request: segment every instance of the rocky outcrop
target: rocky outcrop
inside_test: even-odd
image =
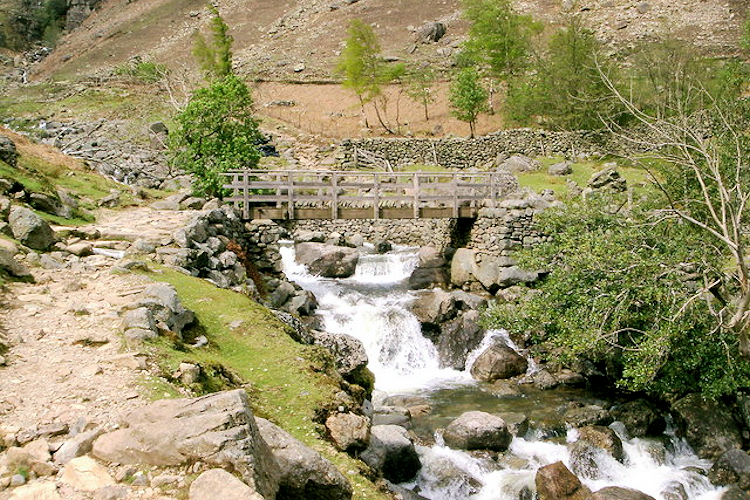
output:
[[[500,417],[480,411],[470,411],[463,414],[449,424],[443,432],[443,437],[446,444],[451,447],[467,450],[477,450],[506,451],[512,439],[512,434],[508,431],[505,421]]]
[[[8,218],[8,222],[14,238],[29,247],[38,250],[46,250],[53,246],[56,240],[54,232],[46,221],[27,208],[15,206],[11,208]]]
[[[622,422],[625,426],[630,437],[635,437],[658,436],[662,434],[667,426],[662,412],[652,404],[645,400],[640,399],[621,404],[612,409],[612,415],[614,419]]]
[[[4,135],[0,135],[0,160],[8,164],[9,166],[14,167],[17,165],[18,152],[15,144],[12,139]]]
[[[616,165],[604,166],[607,167],[598,172],[594,173],[588,182],[588,190],[605,190],[613,192],[622,192],[627,189],[627,185],[626,181],[619,172]]]
[[[527,360],[501,341],[498,341],[481,353],[470,369],[472,377],[480,381],[491,382],[500,379],[507,379],[525,373],[528,367]]]
[[[202,473],[191,483],[189,491],[189,500],[265,500],[257,492],[228,472],[222,469],[211,469]]]
[[[720,455],[711,468],[708,475],[709,478],[713,484],[722,486],[735,484],[744,490],[750,489],[750,456],[747,452],[737,449],[731,449]]]
[[[355,250],[350,248],[324,244],[320,243],[309,242],[307,243],[300,243],[295,246],[296,252],[296,262],[305,265],[310,273],[316,275],[329,278],[345,278],[354,274],[359,257],[359,253]]]
[[[618,461],[622,462],[624,458],[622,442],[615,432],[615,431],[607,427],[601,426],[587,426],[579,429],[579,442],[604,450]]]
[[[324,458],[318,453],[307,447],[280,428],[274,424],[262,418],[257,418],[258,427],[261,435],[270,448],[273,455],[280,469],[279,489],[277,498],[282,498],[288,500],[349,500],[352,495],[352,488],[348,481],[336,468],[332,463]]]
[[[587,500],[591,495],[591,491],[585,486],[581,482],[562,462],[557,462],[544,466],[538,469],[535,479],[536,488],[539,500]]]
[[[368,359],[364,346],[360,340],[349,335],[343,334],[335,334],[327,332],[314,331],[314,343],[323,347],[333,355],[337,370],[342,376],[346,377],[367,365]]]
[[[701,458],[715,459],[727,450],[742,448],[742,436],[741,431],[729,411],[721,403],[704,400],[700,394],[691,394],[673,403],[672,408],[679,431]]]
[[[280,469],[268,446],[260,434],[244,391],[237,389],[195,398],[168,400],[162,400],[132,412],[122,419],[121,429],[100,436],[94,443],[92,452],[95,457],[108,462],[162,466],[176,466],[199,461],[219,467],[224,467],[237,471],[244,481],[265,498],[273,498],[277,491]]]
[[[184,307],[173,286],[165,283],[156,283],[146,287],[142,293],[141,297],[125,306],[122,327],[126,339],[138,341],[152,339],[162,335],[169,334],[181,340],[183,329],[195,320],[195,314]]]
[[[385,478],[393,482],[398,483],[410,480],[416,475],[421,466],[415,447],[406,430],[400,426],[392,425],[376,425],[371,428],[371,435],[369,447],[360,455],[360,459],[377,471]]]

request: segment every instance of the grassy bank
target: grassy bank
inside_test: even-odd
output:
[[[241,294],[218,288],[203,280],[166,269],[149,275],[155,280],[170,283],[176,288],[185,306],[194,311],[201,327],[191,331],[188,335],[205,335],[209,342],[207,347],[192,349],[177,342],[163,340],[149,345],[153,355],[166,373],[173,373],[181,362],[198,363],[206,373],[201,390],[220,390],[240,383],[247,390],[255,413],[276,423],[298,439],[332,461],[351,482],[355,492],[355,498],[371,500],[390,498],[361,474],[366,471],[360,462],[337,450],[321,436],[325,430],[315,419],[316,411],[332,404],[341,388],[332,367],[332,357],[320,347],[297,344],[286,332],[287,327],[267,309]],[[160,397],[164,396],[165,388],[161,385],[148,387]]]

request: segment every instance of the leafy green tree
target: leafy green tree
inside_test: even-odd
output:
[[[408,86],[407,93],[410,98],[417,103],[423,106],[425,120],[429,120],[429,106],[435,102],[435,96],[433,91],[433,87],[435,80],[435,73],[430,67],[420,67],[418,68],[411,68],[408,72],[406,77]]]
[[[199,62],[200,66],[207,78],[222,78],[232,74],[232,49],[233,37],[228,33],[229,27],[224,21],[216,7],[209,3],[208,8],[212,15],[209,28],[211,34],[211,38],[209,42],[201,33],[196,33],[193,54]]]
[[[537,61],[533,76],[518,78],[511,81],[506,104],[506,113],[511,122],[528,123],[533,116],[538,116],[550,127],[558,129],[589,129],[602,127],[603,120],[615,118],[622,112],[621,105],[612,96],[601,75],[606,73],[614,80],[614,68],[606,63],[607,58],[602,55],[601,48],[592,31],[585,28],[577,17],[571,17],[566,26],[553,35],[550,39],[546,56]]]
[[[574,204],[565,209],[545,212],[538,220],[541,229],[553,239],[517,256],[524,267],[549,269],[550,273],[539,286],[541,293],[533,294],[516,306],[496,305],[486,315],[492,327],[503,327],[517,333],[531,332],[536,342],[550,342],[563,361],[588,359],[607,372],[622,388],[659,395],[699,391],[710,397],[717,397],[750,387],[750,365],[740,357],[737,336],[718,327],[710,309],[720,306],[720,302],[705,285],[721,279],[725,262],[716,240],[708,238],[697,228],[649,210],[639,210],[624,214],[611,208],[611,201],[589,200],[587,204]]]
[[[470,127],[470,137],[475,137],[475,127],[477,118],[480,113],[486,111],[488,94],[485,88],[482,86],[478,72],[473,68],[464,68],[458,72],[457,76],[451,84],[449,91],[449,100],[451,107],[451,113],[460,120],[468,123]]]
[[[541,31],[541,25],[533,21],[531,16],[517,14],[510,0],[464,0],[464,15],[470,22],[469,37],[464,46],[464,56],[465,60],[486,65],[493,76],[503,78],[521,73],[527,66],[530,57],[532,37]]]
[[[170,164],[194,175],[194,190],[197,194],[222,198],[224,178],[221,173],[233,168],[253,168],[257,166],[260,156],[256,144],[259,137],[258,124],[253,115],[253,102],[247,85],[232,73],[222,78],[213,80],[208,87],[197,90],[183,111],[176,116],[175,121],[177,126],[169,132]]]
[[[384,62],[380,55],[380,46],[374,31],[371,26],[358,19],[353,19],[350,23],[345,47],[340,57],[337,69],[343,76],[342,86],[355,92],[359,100],[362,113],[365,118],[365,122],[369,129],[365,112],[365,103],[370,101],[382,92],[381,83],[383,79]]]

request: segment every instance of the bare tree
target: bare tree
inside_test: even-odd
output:
[[[690,86],[689,93],[699,93],[709,105],[701,112],[688,114],[678,109],[669,117],[655,116],[641,111],[631,98],[623,92],[602,71],[600,75],[610,90],[637,122],[637,132],[610,124],[610,130],[623,140],[645,152],[634,160],[648,172],[654,184],[667,200],[667,212],[700,230],[727,255],[728,261],[724,276],[717,279],[707,280],[700,296],[706,300],[719,328],[732,332],[738,336],[740,354],[750,359],[750,257],[746,251],[748,232],[747,208],[750,197],[750,137],[748,133],[748,101],[718,102],[702,86]]]

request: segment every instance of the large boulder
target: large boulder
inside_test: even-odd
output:
[[[557,462],[544,466],[538,469],[535,479],[536,488],[539,500],[587,500],[591,495],[591,491],[585,486],[581,482],[562,462]]]
[[[457,317],[444,323],[440,327],[440,334],[435,343],[440,357],[441,366],[453,368],[457,370],[464,370],[468,354],[480,345],[485,335],[485,330],[478,324],[480,313],[475,310],[468,310]]]
[[[696,393],[684,397],[673,404],[672,408],[679,431],[701,458],[715,459],[729,449],[742,448],[742,432],[730,412],[722,403],[704,400],[701,395]]]
[[[16,260],[11,252],[0,247],[0,270],[4,271],[12,276],[23,278],[27,278],[32,275],[26,266]]]
[[[179,466],[200,461],[218,467],[233,469],[239,473],[243,481],[265,498],[274,498],[277,492],[281,471],[270,449],[260,434],[251,410],[244,389],[219,392],[202,397],[158,401],[150,405],[134,410],[122,419],[121,429],[100,436],[94,443],[92,452],[95,457],[108,462],[132,465]]]
[[[526,271],[516,266],[512,266],[501,269],[499,272],[495,283],[501,288],[507,288],[522,283],[531,283],[537,280],[539,276],[539,273],[532,271]]]
[[[492,382],[498,379],[505,379],[526,373],[528,366],[527,360],[505,344],[500,342],[496,342],[479,355],[472,366],[470,371],[473,378],[481,381]]]
[[[621,192],[627,190],[627,185],[626,181],[620,174],[615,165],[613,165],[593,174],[588,183],[589,188],[596,190],[607,190],[615,192]]]
[[[498,165],[498,170],[501,170],[513,173],[517,173],[538,171],[541,167],[541,165],[539,161],[523,155],[518,154],[511,156]]]
[[[725,485],[736,484],[744,490],[750,490],[750,456],[747,452],[737,449],[730,449],[721,455],[714,463],[709,472],[708,476],[712,483],[718,485]]]
[[[278,494],[277,498],[288,500],[349,500],[352,495],[352,488],[349,482],[332,463],[294,438],[278,426],[262,418],[257,418],[258,427],[261,435],[270,448],[281,471]]]
[[[406,430],[402,427],[394,425],[376,425],[371,428],[370,444],[367,449],[360,455],[360,459],[374,469],[382,474],[384,478],[396,483],[404,482],[412,479],[417,473],[421,466],[417,452]]]
[[[18,155],[16,146],[12,139],[4,135],[0,135],[0,160],[4,162],[13,167],[17,166],[17,161]]]
[[[350,248],[311,242],[300,243],[295,246],[296,252],[296,262],[305,265],[310,273],[312,274],[330,278],[345,278],[354,274],[359,257],[358,250]]]
[[[600,449],[605,451],[617,460],[622,462],[624,458],[623,445],[621,440],[614,431],[608,427],[600,426],[587,426],[579,429],[579,441]]]
[[[658,436],[662,434],[667,426],[663,414],[659,409],[649,402],[643,399],[639,399],[624,403],[612,409],[612,415],[614,419],[622,422],[625,426],[630,437],[635,437]]]
[[[410,308],[411,312],[416,316],[420,323],[437,324],[452,318],[457,314],[456,302],[454,297],[449,293],[439,288],[428,291],[420,292],[416,299],[411,303]]]
[[[627,488],[613,486],[611,487],[606,487],[599,490],[592,496],[592,500],[656,500],[652,497],[639,491]]]
[[[8,222],[14,238],[18,240],[23,244],[31,248],[38,250],[47,250],[54,244],[56,240],[54,232],[46,221],[27,208],[15,206],[11,210],[9,215]]]
[[[417,40],[422,43],[433,43],[438,41],[446,34],[446,25],[440,22],[429,22],[422,26],[417,31]]]
[[[335,413],[327,418],[325,424],[327,430],[335,446],[342,451],[360,451],[366,449],[369,443],[370,437],[370,422],[368,418],[364,416],[351,413]]]
[[[443,437],[446,444],[451,447],[467,450],[480,450],[505,451],[510,444],[512,437],[503,419],[491,414],[479,411],[472,411],[464,413],[448,425],[444,430]]]
[[[451,281],[450,276],[446,267],[425,268],[421,267],[417,267],[412,272],[408,280],[409,288],[415,290],[426,289],[436,287],[447,287]]]
[[[563,161],[550,165],[548,168],[548,174],[555,176],[563,176],[568,175],[572,173],[572,166],[571,162],[567,161]]]
[[[315,338],[314,343],[323,347],[329,351],[333,356],[336,366],[337,371],[343,376],[347,376],[359,369],[366,366],[368,362],[368,357],[362,342],[356,338],[346,334],[337,334],[326,332],[315,331],[313,334]]]
[[[189,491],[189,500],[265,500],[257,492],[228,472],[222,469],[211,469],[202,473],[191,483]]]
[[[455,286],[460,288],[465,284],[474,281],[474,276],[478,269],[476,262],[476,253],[474,250],[463,248],[459,248],[454,255],[451,261],[450,275],[451,277],[451,283]]]

